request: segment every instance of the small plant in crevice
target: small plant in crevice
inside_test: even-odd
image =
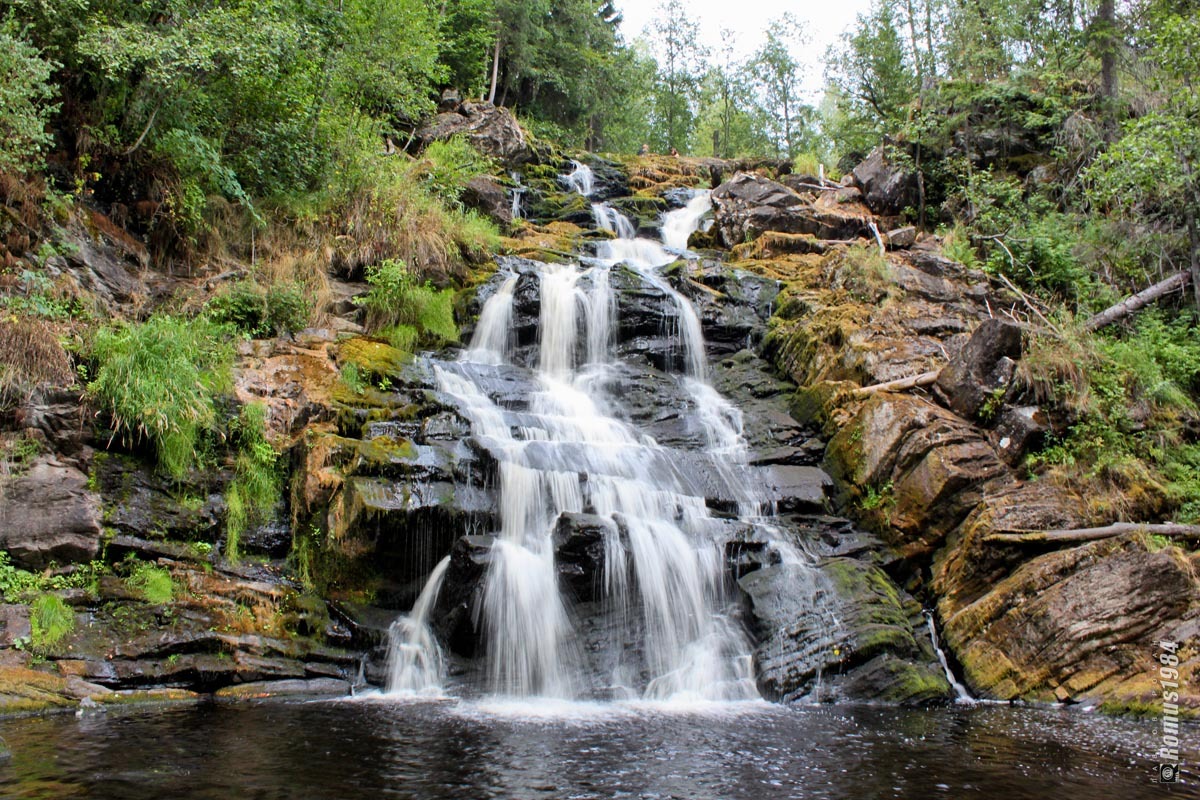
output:
[[[234,478],[226,489],[226,536],[224,556],[233,563],[241,559],[241,536],[250,528],[265,521],[280,498],[282,484],[276,451],[266,437],[266,405],[259,403],[245,405],[233,426],[232,432],[237,452]]]
[[[31,644],[37,649],[52,647],[74,631],[76,622],[73,609],[57,594],[43,593],[34,599],[30,606]]]
[[[125,581],[129,588],[142,596],[145,601],[154,605],[162,605],[170,602],[174,599],[176,592],[175,582],[169,570],[149,563],[137,562],[132,567],[130,572]]]

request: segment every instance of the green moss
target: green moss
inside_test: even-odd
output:
[[[887,688],[879,699],[908,706],[927,704],[948,699],[952,693],[952,688],[942,673],[923,665],[918,665],[899,659],[889,659],[885,664],[891,679]]]

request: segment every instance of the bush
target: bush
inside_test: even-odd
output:
[[[460,205],[460,198],[468,182],[476,177],[497,172],[498,168],[494,161],[471,146],[464,138],[456,136],[447,140],[433,142],[424,151],[422,160],[414,166],[430,194],[451,205]]]
[[[25,40],[12,17],[0,22],[0,110],[0,171],[20,171],[33,169],[40,165],[39,153],[52,142],[52,136],[46,131],[48,119],[58,106],[46,102],[55,95],[55,87],[49,80],[58,65],[41,57],[37,49]]]
[[[130,589],[141,595],[143,599],[152,604],[159,605],[171,602],[175,595],[175,584],[170,572],[166,569],[149,563],[138,562],[133,567],[125,582]]]
[[[45,593],[35,598],[30,607],[31,641],[35,648],[43,649],[54,645],[70,634],[75,629],[75,618],[73,610],[57,594]]]
[[[266,437],[266,407],[259,402],[244,406],[232,429],[238,453],[235,463],[235,477],[226,490],[226,534],[225,557],[234,562],[240,559],[240,543],[242,534],[252,526],[265,520],[280,498],[281,485],[276,452]]]
[[[276,284],[264,289],[255,281],[247,280],[232,285],[208,301],[206,308],[212,320],[218,323],[231,325],[241,332],[252,337],[259,338],[269,335],[291,334],[307,325],[311,312],[311,306],[301,286],[292,282]]]
[[[174,477],[181,477],[196,462],[202,435],[218,423],[214,400],[230,388],[233,353],[229,328],[203,318],[188,320],[160,314],[140,324],[126,324],[97,332],[92,347],[96,378],[88,386],[89,393],[112,420],[115,432],[131,444],[146,440],[154,446],[160,466]]]
[[[409,335],[406,331],[396,329],[400,326],[408,326],[414,329],[419,340],[435,343],[458,340],[458,331],[453,312],[453,290],[437,290],[429,283],[419,284],[402,261],[386,260],[367,269],[366,278],[371,287],[362,303],[368,310],[367,323],[370,328],[377,331],[389,329],[402,340]]]

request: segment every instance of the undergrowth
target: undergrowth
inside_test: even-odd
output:
[[[186,319],[158,314],[141,324],[124,324],[99,330],[93,339],[91,353],[95,366],[95,378],[88,386],[89,395],[112,419],[114,434],[132,446],[144,441],[152,444],[160,466],[172,477],[180,478],[196,463],[202,437],[218,425],[216,399],[231,388],[233,353],[229,327],[204,318]]]
[[[454,319],[453,304],[454,292],[449,289],[436,289],[428,282],[421,283],[403,261],[386,260],[367,269],[366,278],[371,288],[361,301],[367,310],[367,324],[369,329],[383,334],[395,348],[409,352],[420,342],[435,344],[458,340],[458,329]]]

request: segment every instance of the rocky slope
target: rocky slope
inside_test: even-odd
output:
[[[789,564],[751,532],[729,536],[726,567],[744,602],[743,619],[755,637],[759,687],[774,700],[854,698],[917,704],[952,697],[927,637],[921,605],[930,606],[968,686],[980,696],[1147,707],[1158,697],[1152,645],[1161,638],[1183,642],[1183,706],[1200,708],[1191,665],[1200,603],[1196,553],[1137,533],[1076,546],[1013,544],[996,535],[1097,524],[1083,500],[1054,485],[1026,480],[1014,466],[1046,430],[1045,417],[1014,381],[1023,335],[999,311],[1015,302],[896,221],[906,190],[903,176],[876,155],[839,186],[787,173],[786,165],[652,157],[614,162],[589,156],[599,191],[645,232],[693,186],[713,187],[715,225],[691,241],[704,257],[666,269],[673,286],[697,305],[717,388],[742,409],[754,467],[774,493],[777,522],[811,562]],[[71,574],[94,558],[118,565],[129,552],[170,572],[176,598],[157,605],[132,588],[121,567],[59,591],[75,618],[74,631],[52,647],[31,653],[27,604],[0,605],[0,711],[190,693],[345,692],[355,680],[382,681],[383,632],[394,614],[410,607],[431,568],[445,554],[453,558],[436,625],[466,675],[479,655],[471,611],[496,514],[492,465],[455,404],[437,391],[428,356],[415,358],[364,335],[349,299],[364,286],[338,283],[343,319],[293,338],[248,342],[239,354],[237,397],[265,400],[276,441],[287,450],[291,485],[274,521],[245,537],[251,563],[234,567],[220,558],[226,473],[197,471],[181,483],[162,479],[143,454],[121,452],[87,424],[78,390],[43,390],[21,411],[17,426],[42,444],[42,453],[4,481],[0,544],[20,567]],[[482,179],[466,199],[509,227],[503,269],[527,282],[516,294],[515,336],[527,348],[537,339],[537,298],[526,259],[561,260],[607,235],[593,230],[590,206],[558,181],[568,162],[524,136],[509,118],[482,107],[443,113],[421,134],[432,139],[459,131],[521,171],[527,219],[513,220],[504,179]],[[622,391],[632,420],[666,446],[685,452],[695,439],[661,370],[672,355],[662,339],[662,292],[618,270]],[[178,280],[147,269],[137,242],[109,223],[63,229],[79,246],[57,266],[117,310]],[[596,531],[587,515],[562,520],[556,559],[582,625],[595,617]],[[465,331],[498,278],[482,273],[457,303]],[[515,367],[497,381],[496,396],[519,406],[529,374]],[[914,376],[926,377],[894,392],[861,389]],[[366,383],[352,388],[339,375],[351,364]],[[712,509],[732,501],[716,492],[706,498]]]

